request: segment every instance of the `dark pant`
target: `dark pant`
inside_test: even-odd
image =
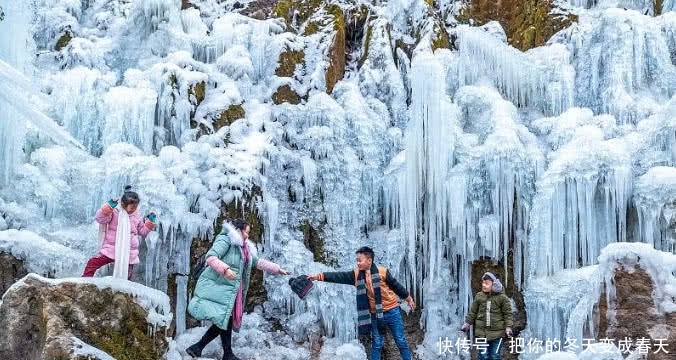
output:
[[[493,340],[487,340],[487,348],[477,348],[477,360],[501,360],[502,344],[503,338],[498,338]],[[482,353],[482,349],[486,349],[486,351]]]
[[[213,340],[220,335],[221,340],[224,353],[224,359],[229,357],[229,356],[233,355],[232,346],[232,326],[233,328],[232,319],[231,315],[227,328],[224,330],[215,325],[211,325],[211,326],[206,332],[196,345],[200,350],[204,348],[209,343]]]
[[[111,259],[104,255],[100,254],[99,255],[90,259],[89,260],[86,265],[82,277],[93,277],[96,271],[100,268],[106,265],[114,262],[114,259]],[[133,265],[130,264],[128,272],[128,280],[131,280],[132,274]]]
[[[411,360],[411,355],[409,347],[406,340],[403,323],[403,319],[399,307],[383,312],[383,319],[390,330],[403,360]],[[372,331],[371,360],[381,360],[381,353],[384,342],[384,334],[380,334],[377,327],[376,314],[371,314]]]

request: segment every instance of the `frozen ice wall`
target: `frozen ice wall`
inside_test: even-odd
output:
[[[644,14],[652,16],[665,13],[676,10],[676,3],[672,0],[665,0],[659,3],[647,0],[568,0],[568,3],[574,6],[578,6],[586,8],[596,8],[600,9],[611,8],[620,8],[637,10]]]
[[[581,28],[575,34],[573,29],[569,30],[572,38],[569,46],[572,53],[585,54],[574,59],[577,74],[575,85],[578,90],[576,94],[576,105],[590,108],[597,113],[607,113],[615,116],[620,124],[638,122],[653,113],[663,103],[674,95],[676,87],[676,70],[671,59],[668,43],[671,37],[663,31],[662,23],[654,18],[635,11],[613,8],[593,14],[599,19],[590,24],[590,28]]]
[[[438,338],[455,334],[471,302],[471,262],[484,256],[506,269],[505,284],[513,284],[526,294],[530,336],[580,334],[596,299],[590,295],[601,281],[596,267],[604,247],[616,242],[642,242],[673,252],[672,168],[675,164],[676,19],[673,1],[663,1],[659,17],[649,1],[568,1],[580,20],[557,34],[545,46],[521,52],[507,44],[505,31],[495,22],[480,26],[448,26],[452,49],[430,50],[430,13],[446,18],[433,24],[455,24],[451,2],[395,1],[370,3],[362,40],[350,22],[346,74],[326,93],[329,48],[320,41],[333,38],[332,29],[304,37],[293,33],[281,19],[258,20],[239,14],[233,2],[194,0],[198,7],[181,10],[182,2],[171,0],[101,2],[62,0],[27,4],[0,1],[6,15],[0,30],[18,35],[0,38],[0,247],[26,258],[34,270],[49,274],[78,275],[85,259],[96,252],[94,212],[108,198],[118,196],[125,184],[134,184],[142,198],[141,213],[158,212],[159,231],[143,240],[143,264],[135,270],[139,280],[164,292],[169,274],[177,274],[177,332],[195,336],[184,324],[190,249],[193,238],[210,239],[224,203],[256,211],[264,228],[259,252],[298,274],[353,269],[355,249],[366,244],[376,249],[376,262],[386,266],[410,289],[424,310],[420,322],[427,332],[419,353],[433,360]],[[320,357],[362,358],[363,351],[356,343],[354,288],[322,283],[302,302],[286,286],[287,277],[265,277],[268,300],[250,316],[240,341],[252,340],[247,355],[276,351],[291,359],[307,358],[313,343],[326,336]],[[304,59],[288,78],[275,75],[281,51],[302,51]],[[273,104],[271,96],[283,84],[298,92],[300,104]],[[72,251],[62,264],[51,266],[45,259],[62,248]],[[27,255],[22,238],[41,244],[35,258]],[[278,320],[285,335],[276,338],[269,318]],[[354,14],[356,4],[339,2],[347,14]]]
[[[6,18],[0,23],[0,31],[6,34],[17,30],[17,36],[3,36],[0,40],[0,77],[4,80],[0,86],[0,135],[0,169],[3,174],[0,178],[0,184],[7,184],[16,167],[21,162],[20,139],[24,136],[25,124],[24,114],[14,106],[12,93],[17,90],[14,82],[7,81],[14,75],[9,71],[20,71],[26,69],[31,69],[30,64],[29,49],[26,48],[30,38],[28,19],[28,14],[30,10],[26,4],[21,3],[3,4],[3,10]]]

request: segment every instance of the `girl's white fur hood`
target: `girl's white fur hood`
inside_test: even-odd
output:
[[[228,222],[223,222],[223,229],[227,231],[228,238],[231,244],[239,246],[242,246],[244,242],[240,231],[235,228],[232,224]],[[248,248],[250,254],[257,257],[257,249],[254,243],[247,239],[246,244]],[[221,233],[225,233],[222,230]]]

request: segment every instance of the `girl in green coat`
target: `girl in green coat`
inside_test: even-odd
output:
[[[255,246],[248,239],[250,227],[244,220],[238,219],[231,224],[225,223],[222,232],[216,238],[211,248],[207,253],[206,261],[208,265],[200,276],[195,288],[194,295],[188,306],[189,313],[198,320],[208,320],[213,324],[198,342],[186,349],[186,353],[194,357],[199,357],[207,344],[220,335],[224,353],[223,360],[239,360],[233,353],[231,343],[233,330],[238,331],[240,327],[243,313],[243,307],[249,285],[250,275],[253,267],[274,274],[288,275],[289,273],[278,265],[269,261],[258,258]]]

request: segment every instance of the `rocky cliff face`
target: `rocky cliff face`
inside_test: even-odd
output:
[[[22,261],[17,259],[13,256],[9,254],[4,253],[0,253],[0,295],[5,293],[5,292],[11,285],[24,276],[27,275],[27,271],[25,270],[24,265]]]
[[[170,318],[168,296],[138,284],[108,279],[81,279],[49,280],[30,273],[7,291],[0,306],[0,325],[4,330],[5,336],[0,337],[0,359],[108,359],[112,358],[142,360],[161,359],[168,347],[165,334]]]
[[[616,299],[614,316],[607,312],[608,306],[604,292],[599,299],[599,312],[598,337],[603,338],[615,339],[616,343],[620,340],[629,339],[635,344],[640,338],[647,339],[643,342],[650,345],[646,354],[648,360],[661,360],[674,359],[676,355],[676,314],[660,311],[652,296],[655,286],[653,281],[649,274],[641,268],[637,267],[632,271],[621,269],[616,269],[614,278],[616,293]],[[658,343],[666,344],[663,350],[659,349]],[[636,345],[633,345],[633,351],[637,351]]]

